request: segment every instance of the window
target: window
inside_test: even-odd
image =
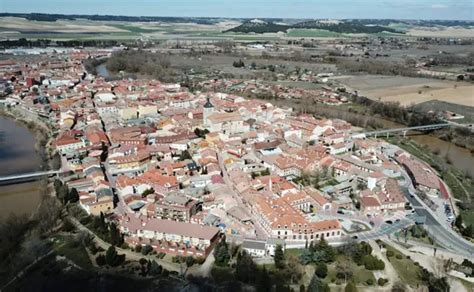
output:
[[[336,235],[335,234],[334,230],[332,233],[332,236]]]
[[[326,236],[329,237],[330,235],[329,231],[328,233],[327,231]]]

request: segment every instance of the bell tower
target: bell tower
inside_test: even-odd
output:
[[[204,127],[208,127],[209,125],[208,121],[208,117],[214,112],[214,107],[210,101],[209,97],[207,97],[207,100],[203,107],[203,123]]]

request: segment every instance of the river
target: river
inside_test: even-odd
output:
[[[29,131],[26,127],[10,118],[0,116],[0,175],[2,176],[35,171],[39,169],[40,165],[40,159],[35,148],[36,139],[34,134]],[[7,216],[11,213],[18,215],[26,214],[30,214],[35,211],[40,202],[39,182],[32,182],[5,186],[0,186],[0,218]]]
[[[424,134],[419,134],[409,135],[410,139],[414,140],[416,142],[421,145],[427,146],[431,151],[435,151],[439,152],[439,156],[444,157],[448,156],[451,161],[453,166],[462,171],[469,174],[474,177],[474,157],[468,149],[457,146],[453,143],[448,142],[440,139],[432,135]],[[405,125],[400,124],[383,119],[376,119],[383,124],[384,128],[405,128]]]
[[[110,77],[110,75],[106,67],[106,64],[104,63],[96,67],[97,75],[101,76],[105,78]]]

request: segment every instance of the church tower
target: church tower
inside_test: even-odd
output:
[[[207,97],[207,102],[204,104],[203,109],[203,124],[205,128],[209,127],[208,118],[214,111],[214,107],[210,101],[209,97]]]

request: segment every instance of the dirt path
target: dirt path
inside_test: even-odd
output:
[[[375,275],[377,279],[381,277],[387,278],[389,281],[387,285],[383,288],[391,289],[394,283],[395,283],[401,280],[400,279],[397,273],[390,262],[382,252],[380,248],[376,242],[370,239],[369,243],[372,248],[373,252],[373,255],[377,256],[379,258],[384,262],[385,266],[385,270],[382,272],[374,272],[374,276]],[[385,275],[376,275],[380,273]]]
[[[144,255],[128,250],[116,247],[116,251],[120,254],[125,254],[127,259],[131,259],[137,261],[143,258],[155,261],[159,264],[165,269],[169,271],[175,271],[181,273],[183,269],[178,265],[173,264],[159,259],[155,256],[149,255]],[[69,217],[72,224],[74,224],[79,231],[84,231],[93,236],[93,241],[106,251],[111,245],[103,240],[97,236],[89,229],[83,225],[76,219],[72,217]]]

